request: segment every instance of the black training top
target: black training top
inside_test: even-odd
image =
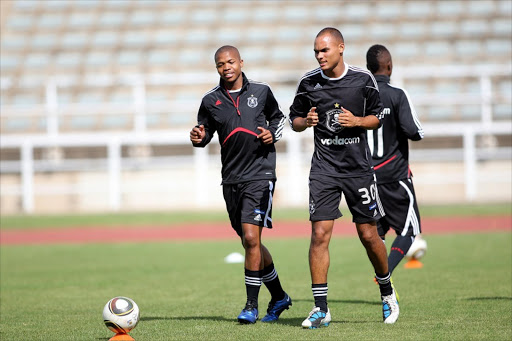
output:
[[[228,91],[224,86],[222,78],[219,84],[204,95],[198,112],[198,125],[204,125],[206,135],[200,144],[192,144],[196,147],[203,147],[210,142],[215,132],[219,134],[219,142],[221,146],[222,178],[222,184],[234,184],[253,180],[276,179],[275,169],[276,165],[276,152],[274,144],[266,145],[256,137],[262,132],[256,128],[261,127],[269,130],[272,134],[274,143],[281,139],[284,126],[285,118],[268,84],[250,80],[242,73],[243,85],[240,91]]]
[[[382,105],[379,98],[379,92],[377,84],[371,73],[365,70],[345,64],[345,72],[338,78],[330,78],[324,75],[320,68],[316,69],[305,74],[299,82],[297,91],[290,111],[289,120],[293,130],[292,121],[298,117],[306,117],[311,107],[315,107],[318,114],[319,122],[314,128],[314,143],[315,147],[311,163],[311,176],[322,175],[337,177],[358,177],[373,173],[371,157],[366,138],[366,128],[344,128],[338,122],[338,116],[342,107],[350,111],[356,116],[376,115],[381,120]]]
[[[410,99],[406,91],[390,84],[390,77],[383,75],[375,75],[380,91],[380,97],[384,107],[382,125],[378,130],[368,131],[368,141],[371,151],[378,183],[388,183],[411,177],[409,166],[409,154],[408,139],[415,141],[423,139],[424,134],[420,122]]]

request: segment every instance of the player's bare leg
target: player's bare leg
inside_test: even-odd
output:
[[[364,246],[375,271],[381,294],[381,298],[383,303],[383,317],[384,323],[390,324],[395,323],[399,315],[399,308],[395,293],[391,283],[391,278],[388,267],[387,252],[385,245],[382,240],[377,231],[377,226],[375,222],[370,223],[360,223],[356,225],[360,241]]]
[[[256,225],[244,223],[242,224],[243,236],[242,241],[245,251],[245,268],[249,270],[256,271],[261,270],[263,265],[262,263],[264,254],[263,255],[262,250],[261,237],[262,227]]]
[[[309,253],[309,259],[311,278],[313,284],[323,283],[327,283],[327,276],[330,263],[329,249],[329,245],[332,234],[334,224],[334,220],[330,220],[328,221],[316,221],[312,222],[312,230]]]
[[[387,251],[385,245],[382,240],[377,231],[377,226],[375,222],[370,223],[356,223],[356,227],[358,234],[359,238],[361,242],[365,248],[368,256],[373,266],[376,273],[381,274],[385,274],[388,272]]]
[[[327,220],[325,221],[316,221],[312,222],[312,229],[309,253],[309,260],[313,294],[315,301],[315,306],[306,319],[302,323],[302,327],[311,329],[323,326],[328,326],[331,320],[330,310],[327,307],[327,276],[330,263],[329,246],[334,224],[334,220]]]
[[[238,316],[238,321],[244,324],[255,323],[259,317],[258,312],[258,300],[259,292],[262,282],[262,272],[261,268],[263,264],[263,258],[261,242],[261,235],[262,229],[260,226],[246,223],[242,223],[242,241],[245,251],[245,281],[247,296],[246,306]]]

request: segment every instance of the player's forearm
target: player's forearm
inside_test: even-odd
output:
[[[379,119],[376,116],[372,115],[368,115],[370,116],[358,117],[357,118],[356,126],[369,130],[373,130],[379,128],[380,123]]]
[[[292,121],[293,129],[293,130],[297,132],[301,132],[308,128],[307,121],[307,119],[302,117],[297,117]]]

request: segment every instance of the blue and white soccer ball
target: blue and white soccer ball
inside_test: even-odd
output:
[[[115,297],[108,301],[103,310],[103,317],[106,327],[116,334],[123,333],[125,334],[135,328],[139,321],[140,312],[137,304],[131,299],[127,297]]]
[[[417,235],[414,241],[408,251],[406,255],[406,257],[410,259],[414,259],[418,260],[424,257],[426,253],[427,249],[427,242],[423,239],[421,235]]]

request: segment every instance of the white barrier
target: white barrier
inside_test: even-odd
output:
[[[190,156],[170,157],[161,160],[151,157],[141,164],[137,164],[138,169],[145,171],[179,165],[183,165],[186,178],[176,180],[193,183],[180,192],[173,191],[172,195],[182,198],[184,205],[211,209],[213,200],[219,200],[218,192],[212,200],[211,192],[218,191],[220,180],[219,155],[209,155],[210,145],[218,143],[215,138],[207,148],[193,148],[190,144],[188,130],[170,132],[166,131],[134,134],[127,133],[113,134],[62,134],[49,138],[45,135],[27,137],[23,136],[0,136],[0,144],[1,148],[19,148],[21,152],[21,161],[2,162],[2,173],[21,173],[20,187],[0,188],[0,194],[4,196],[20,193],[23,213],[31,213],[37,211],[34,205],[34,197],[45,193],[35,191],[34,178],[41,165],[34,161],[34,148],[77,147],[105,147],[107,151],[107,158],[100,166],[89,167],[89,171],[93,170],[108,174],[107,192],[108,202],[104,210],[124,210],[123,194],[137,191],[137,184],[122,183],[123,172],[132,168],[137,161],[132,158],[122,158],[121,151],[123,146],[144,145],[177,145],[190,146]],[[450,136],[461,136],[463,140],[464,184],[466,201],[474,201],[477,197],[477,187],[478,175],[476,171],[479,155],[487,149],[477,149],[476,140],[477,136],[494,135],[512,135],[512,122],[476,124],[425,124],[424,128],[427,138]],[[286,186],[285,196],[282,200],[289,206],[300,206],[304,198],[311,152],[308,148],[301,148],[302,145],[312,146],[312,129],[300,134],[287,129],[282,141],[286,142],[286,151],[278,155],[280,186]],[[64,159],[57,163],[53,169],[46,166],[46,171],[61,172],[77,168],[87,173],[88,160],[84,160],[73,167],[72,161]],[[88,185],[78,188],[70,185],[46,190],[46,194],[53,193],[81,195],[91,190]],[[410,153],[413,159],[415,154],[423,154],[421,162],[442,161],[436,154],[442,150],[429,154],[427,150],[416,149]],[[509,160],[512,153],[512,147],[503,147],[495,150],[488,158]],[[141,185],[144,191],[141,195],[151,195],[151,186]],[[162,178],[162,188],[165,188],[165,182],[175,180]],[[449,158],[456,160],[455,153],[451,151]],[[192,201],[186,200],[188,196],[194,196]],[[214,171],[214,176],[208,173]],[[162,189],[154,188],[157,192]]]

